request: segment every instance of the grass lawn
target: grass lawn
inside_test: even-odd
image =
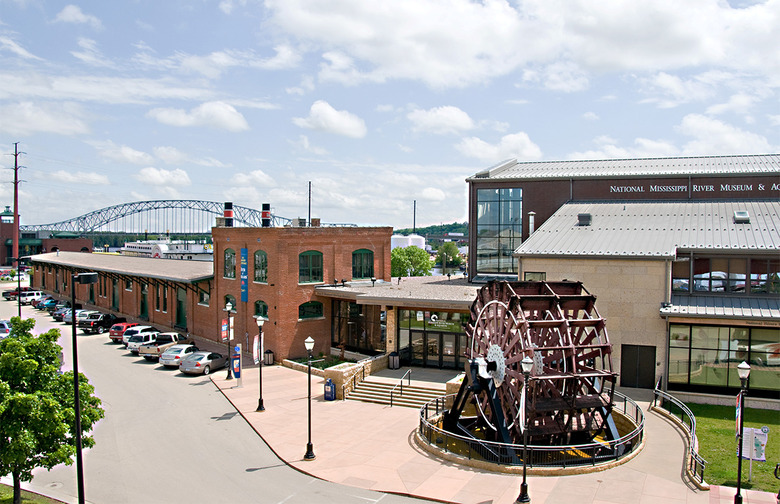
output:
[[[697,436],[699,440],[699,452],[707,461],[705,472],[705,481],[712,484],[736,487],[737,481],[737,451],[735,415],[735,406],[721,406],[694,404],[687,404],[695,416],[697,424]],[[774,476],[775,464],[780,463],[780,411],[746,408],[744,426],[756,428],[767,426],[769,430],[766,452],[766,462],[753,461],[752,481],[748,482],[750,460],[742,460],[742,488],[777,493],[780,483]]]
[[[22,490],[21,495],[21,502],[27,504],[61,504],[60,501],[55,500]],[[0,504],[11,504],[13,501],[13,487],[0,484]]]

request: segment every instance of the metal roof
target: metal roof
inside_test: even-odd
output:
[[[178,260],[103,254],[97,253],[67,252],[61,251],[30,256],[30,262],[35,263],[57,265],[82,270],[114,273],[124,275],[151,278],[188,283],[193,283],[213,278],[213,263],[209,261]]]
[[[578,202],[564,204],[514,252],[517,257],[540,256],[587,256],[592,257],[673,258],[678,251],[737,251],[753,254],[777,254],[780,250],[780,200],[732,200],[728,201],[644,202]],[[735,223],[734,211],[748,211],[749,223]],[[591,225],[579,225],[578,214],[591,214]]]
[[[503,180],[563,179],[578,178],[606,178],[643,176],[732,175],[744,174],[763,175],[780,174],[780,154],[683,157],[564,161],[520,162],[516,159],[511,159],[479,172],[466,180],[470,181]]]
[[[689,317],[712,318],[780,320],[780,298],[762,297],[757,296],[747,297],[673,295],[670,306],[663,306],[660,311],[661,315],[667,317]]]

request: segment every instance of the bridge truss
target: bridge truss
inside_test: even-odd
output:
[[[70,219],[48,224],[32,225],[20,225],[20,231],[24,232],[45,231],[87,234],[103,232],[165,234],[169,233],[186,234],[209,234],[215,223],[215,216],[223,216],[224,203],[199,200],[154,200],[126,203],[107,207]],[[261,211],[251,208],[233,205],[234,218],[234,227],[262,227]],[[292,220],[271,214],[271,223],[273,227],[290,225]]]

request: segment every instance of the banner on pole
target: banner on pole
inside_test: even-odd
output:
[[[259,340],[259,336],[255,334],[252,348],[253,352],[253,361],[256,366],[259,362],[260,349],[259,348],[260,345]]]
[[[222,319],[221,328],[221,338],[223,343],[228,341],[228,319]]]

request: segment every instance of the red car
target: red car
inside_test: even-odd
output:
[[[109,331],[109,336],[112,342],[117,343],[121,343],[124,332],[129,328],[138,325],[138,323],[124,322],[123,322],[112,325]]]

